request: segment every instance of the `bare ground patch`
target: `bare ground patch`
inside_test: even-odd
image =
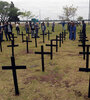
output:
[[[53,72],[47,75],[39,76],[34,76],[25,78],[24,83],[24,84],[28,84],[32,82],[34,80],[41,82],[39,83],[45,82],[50,83],[52,87],[52,85],[53,85],[57,87],[58,85],[60,88],[61,84],[61,81],[63,77],[63,75],[62,74],[54,73]]]
[[[17,54],[14,55],[16,56],[20,55],[18,56],[29,54],[35,54],[33,50],[29,50],[29,52],[28,54],[26,50],[22,50],[24,51],[21,51]]]

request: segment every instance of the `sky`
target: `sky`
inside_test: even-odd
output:
[[[75,20],[78,16],[82,16],[84,19],[88,19],[89,13],[89,0],[2,0],[2,1],[6,1],[10,3],[12,1],[13,1],[13,2],[17,8],[18,7],[21,11],[31,11],[33,15],[34,15],[39,19],[43,19],[48,17],[53,20],[55,19],[59,19],[58,15],[59,17],[59,15],[62,16],[63,14],[63,7],[67,5],[67,6],[71,6],[73,4],[74,7],[78,7],[78,11],[77,9]]]

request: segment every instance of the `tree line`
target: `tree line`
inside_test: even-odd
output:
[[[27,21],[28,20],[34,17],[35,15],[32,14],[31,11],[27,11],[21,12],[19,8],[18,10],[17,6],[16,8],[13,2],[9,3],[5,1],[0,1],[0,20],[1,22],[8,21],[14,21],[15,22],[20,20],[19,16],[23,19],[24,17]],[[76,15],[77,7],[73,7],[73,5],[69,6],[67,6],[63,7],[63,15],[61,15],[63,16],[59,15],[59,19],[66,20],[71,20],[69,19],[73,18],[73,20]],[[83,20],[83,18],[84,17],[80,16],[76,19],[79,20]],[[49,20],[49,17],[45,18],[47,19],[48,18]]]

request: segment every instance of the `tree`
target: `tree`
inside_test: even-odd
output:
[[[18,16],[22,14],[19,9],[15,7],[13,2],[11,2],[8,15],[9,17],[9,21],[19,21],[19,20]]]
[[[81,17],[80,15],[77,19],[78,21],[82,21],[83,19],[82,15]]]
[[[26,19],[27,21],[35,16],[31,14],[33,13],[29,11],[26,11],[22,13],[21,16],[21,17]]]
[[[9,3],[4,1],[0,1],[0,21],[4,22],[5,21],[19,21],[19,20],[18,16],[22,14],[19,9],[15,7],[13,2],[12,1],[10,5]]]
[[[77,7],[75,8],[74,6],[73,8],[73,4],[72,6],[67,6],[63,7],[64,13],[65,18],[66,16],[66,20],[70,20],[73,16],[73,20],[76,14],[77,8]]]
[[[8,20],[9,7],[10,6],[9,3],[4,1],[0,1],[0,21],[2,21],[2,22],[6,20]]]

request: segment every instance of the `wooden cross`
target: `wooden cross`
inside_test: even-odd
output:
[[[51,48],[50,52],[51,50],[51,61],[53,58],[53,47],[56,47],[56,49],[58,45],[54,45],[53,42],[53,41],[52,39],[50,44],[46,44],[46,46],[50,46]]]
[[[79,68],[79,71],[86,72],[90,72],[89,63],[89,56],[90,54],[89,49],[90,45],[85,45],[86,48],[87,46],[87,52],[80,52],[80,54],[86,54],[86,68]],[[89,85],[88,94],[88,98],[90,98],[90,75],[89,77]]]
[[[90,45],[86,45],[84,46],[88,49],[87,50],[86,52],[81,52],[78,54],[85,54],[86,56],[86,68],[80,68],[79,71],[89,72],[90,71],[89,64],[89,56],[90,54],[89,49]]]
[[[41,38],[35,34],[35,35],[36,36],[31,38],[35,38],[35,46],[37,49],[37,38]]]
[[[77,33],[80,34],[82,33],[81,30]]]
[[[63,31],[61,35],[62,35],[61,39],[62,37],[62,45],[63,43]]]
[[[12,57],[14,57],[14,47],[18,47],[19,46],[14,44],[16,43],[13,42],[15,42],[14,38],[17,38],[13,36],[15,35],[13,33],[12,36],[11,45],[6,46],[9,47],[13,48],[12,49]]]
[[[66,40],[66,34],[65,30],[63,34],[64,40]]]
[[[87,38],[84,38],[77,41],[84,43],[82,42],[90,41],[85,39]]]
[[[82,45],[78,45],[79,47],[83,47],[83,52],[85,52],[85,49],[86,41],[89,41],[85,39],[82,40],[78,40],[81,41],[82,41]],[[83,58],[85,61],[85,54],[83,54]]]
[[[45,70],[44,63],[44,55],[51,55],[51,52],[44,52],[44,48],[42,44],[41,48],[41,52],[35,52],[35,54],[41,54],[42,66],[42,72],[46,71]]]
[[[43,43],[45,43],[45,35],[47,35],[47,34],[43,32],[44,33],[39,35],[43,35]]]
[[[27,34],[23,34],[23,31],[22,34],[19,35],[22,35],[22,43],[24,40],[24,35],[25,35]]]
[[[90,74],[89,76],[89,85],[88,94],[88,98],[90,98]]]
[[[61,47],[61,40],[62,42],[61,35],[63,34],[60,33],[58,37],[59,39],[58,38],[59,43],[59,47]]]
[[[15,95],[19,95],[19,91],[17,78],[16,69],[26,69],[26,66],[16,66],[15,63],[15,58],[13,57],[11,57],[11,66],[2,66],[2,70],[12,70],[13,76],[14,85],[15,89]]]
[[[81,39],[86,39],[87,37],[83,35],[85,34],[81,33],[79,36],[80,39],[83,40]]]
[[[2,41],[0,41],[0,50],[2,53]]]
[[[56,52],[58,52],[58,40],[59,42],[58,37],[56,34],[56,39],[52,39],[52,41],[56,41]]]
[[[49,32],[49,29],[47,35],[48,33],[48,40],[50,40],[50,34],[53,34]]]
[[[88,37],[78,37],[80,38],[79,42],[85,41],[89,41],[85,39]]]
[[[23,40],[23,42],[26,42],[26,50],[28,54],[29,52],[29,42],[31,42],[33,41],[29,41],[28,37],[26,35],[26,40]]]

